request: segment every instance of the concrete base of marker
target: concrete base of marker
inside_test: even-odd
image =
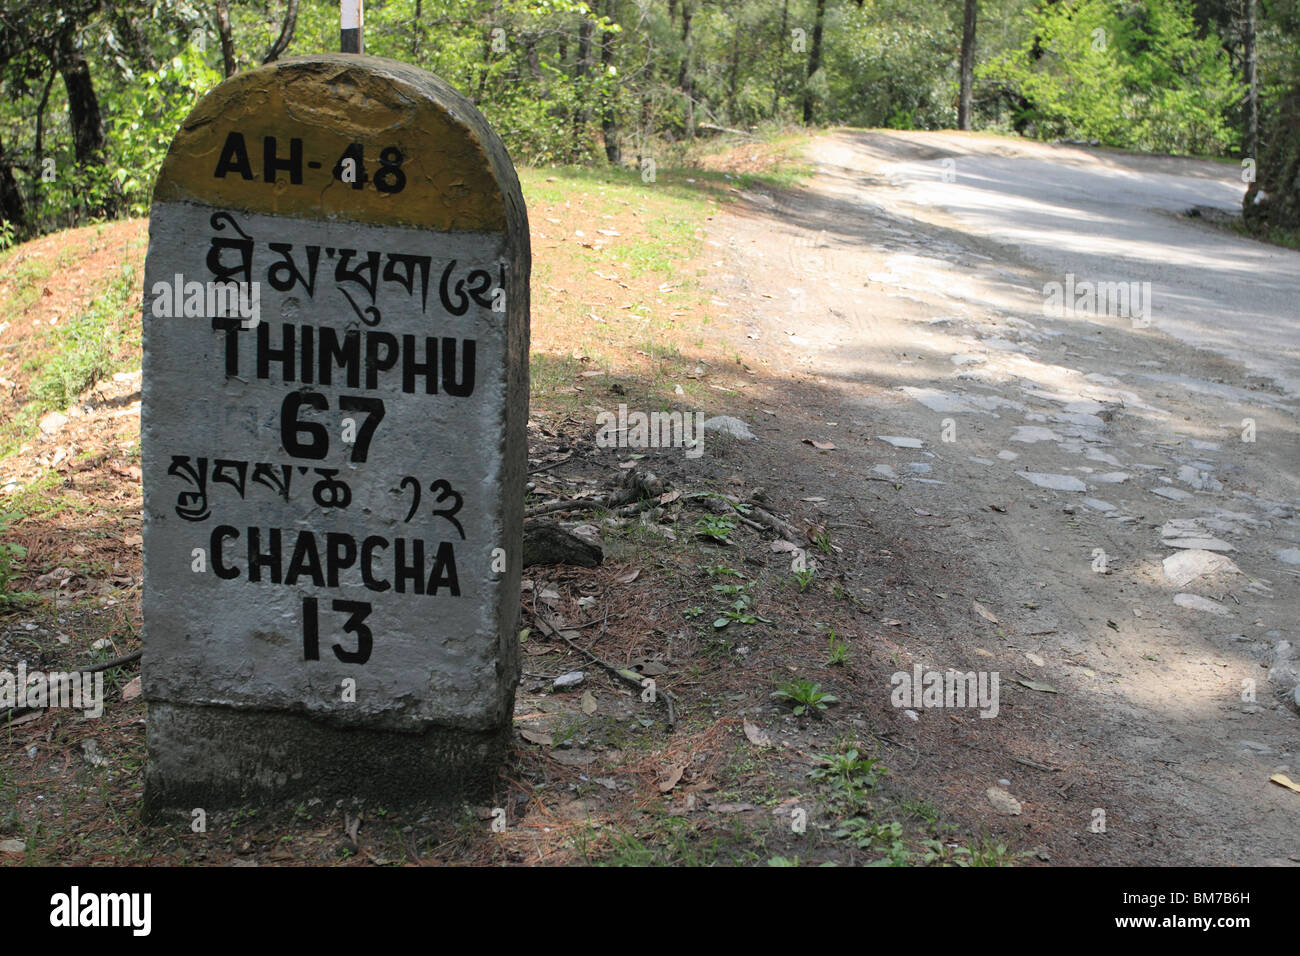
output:
[[[435,726],[421,733],[335,726],[300,715],[269,711],[261,712],[153,701],[148,707],[147,738],[150,760],[146,768],[143,816],[156,823],[199,807],[210,813],[252,807],[271,809],[312,799],[396,810],[451,805],[488,798],[499,783],[497,770],[507,759],[512,726],[480,732]]]

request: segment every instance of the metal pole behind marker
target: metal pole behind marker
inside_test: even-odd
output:
[[[340,20],[341,24],[340,39],[340,46],[341,52],[359,54],[363,53],[363,0],[340,0]]]

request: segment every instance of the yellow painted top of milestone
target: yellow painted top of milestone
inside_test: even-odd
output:
[[[184,121],[165,158],[155,190],[154,201],[195,201],[227,209],[306,219],[325,219],[459,231],[505,232],[508,224],[502,183],[517,192],[517,180],[505,150],[472,104],[433,74],[399,62],[373,57],[337,54],[285,60],[234,75],[210,92]]]

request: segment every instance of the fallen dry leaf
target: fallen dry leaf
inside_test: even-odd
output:
[[[998,618],[986,607],[978,601],[974,601],[972,606],[976,613],[985,619],[995,624],[999,623]]]
[[[681,779],[686,765],[674,765],[668,769],[667,774],[656,783],[660,792],[666,793],[673,789]]]
[[[1061,693],[1058,689],[1048,684],[1036,681],[1030,680],[1017,679],[1016,682],[1032,690],[1048,693]]]
[[[552,746],[554,741],[550,735],[537,731],[526,729],[521,729],[520,733],[523,738],[529,742],[544,746]]]
[[[821,442],[810,439],[803,439],[801,443],[809,445],[819,450],[827,451],[831,450],[835,450],[837,446],[831,442]]]
[[[1300,793],[1300,786],[1293,782],[1285,774],[1279,773],[1275,773],[1269,778],[1271,782]]]
[[[719,804],[710,804],[709,809],[713,812],[727,814],[753,811],[758,809],[755,805],[748,803],[721,803]]]
[[[128,701],[138,697],[141,693],[141,680],[140,676],[136,676],[123,687],[122,692],[122,699]]]
[[[751,744],[763,747],[770,746],[772,742],[770,736],[758,726],[748,720],[744,720],[744,734]]]

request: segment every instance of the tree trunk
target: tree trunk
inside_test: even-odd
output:
[[[685,134],[688,139],[693,139],[695,134],[695,106],[693,93],[694,79],[694,40],[691,31],[694,9],[683,0],[682,7],[682,39],[685,45],[685,49],[678,80],[678,85],[685,97]]]
[[[978,0],[965,0],[965,5],[960,64],[960,91],[958,111],[958,129],[963,130],[970,130],[972,121],[973,77],[975,52]]]
[[[0,142],[0,220],[13,223],[16,232],[26,225],[26,209],[22,194],[12,172],[12,166],[4,156],[3,144]]]
[[[812,47],[810,53],[808,70],[807,74],[808,84],[805,89],[803,111],[803,121],[805,125],[812,123],[814,108],[814,102],[811,87],[811,80],[815,73],[820,69],[825,8],[825,0],[817,0]]]
[[[771,112],[774,118],[778,112],[780,94],[782,89],[784,74],[785,52],[790,39],[788,35],[788,10],[789,0],[783,0],[780,29],[776,46],[778,54],[777,65],[773,81],[772,102]]]
[[[741,24],[739,15],[737,15],[732,44],[728,96],[728,117],[731,122],[736,122],[736,100],[738,85],[741,37]]]
[[[537,46],[538,38],[536,33],[529,33],[524,38],[525,57],[531,78],[536,82],[541,83],[542,77],[539,55]]]
[[[1243,63],[1244,79],[1247,89],[1244,120],[1243,155],[1258,161],[1259,127],[1258,76],[1257,67],[1256,40],[1257,0],[1246,0],[1245,21],[1243,25]]]
[[[267,64],[277,60],[285,51],[291,43],[295,31],[299,0],[288,0],[280,34],[274,43],[268,50],[261,63]]]
[[[611,165],[621,165],[621,151],[620,136],[617,120],[617,87],[613,87],[614,91],[610,90],[610,72],[614,65],[614,44],[615,34],[611,31],[603,31],[601,37],[601,63],[604,75],[603,81],[604,85],[602,117],[602,130],[607,158]],[[609,23],[615,20],[617,12],[617,0],[605,0],[604,16]]]
[[[216,15],[219,38],[223,61],[224,73],[227,78],[233,76],[237,69],[236,65],[229,12],[227,0],[216,0]]]
[[[36,166],[40,167],[43,154],[44,120],[50,92],[58,74],[57,70],[53,70],[46,83],[36,111],[35,122],[34,154]]]
[[[580,21],[575,75],[578,80],[579,108],[575,111],[574,124],[575,134],[590,120],[589,92],[586,82],[590,75],[592,63],[591,44],[593,29],[593,23],[590,17],[590,10],[584,2],[582,17]]]
[[[115,32],[123,41],[124,48],[140,72],[152,72],[158,69],[157,61],[153,54],[149,40],[138,17],[119,11],[115,17]]]
[[[64,81],[68,100],[69,120],[72,129],[76,162],[81,166],[102,165],[105,141],[100,110],[86,58],[73,37],[73,30],[67,30],[59,38],[59,68]]]

